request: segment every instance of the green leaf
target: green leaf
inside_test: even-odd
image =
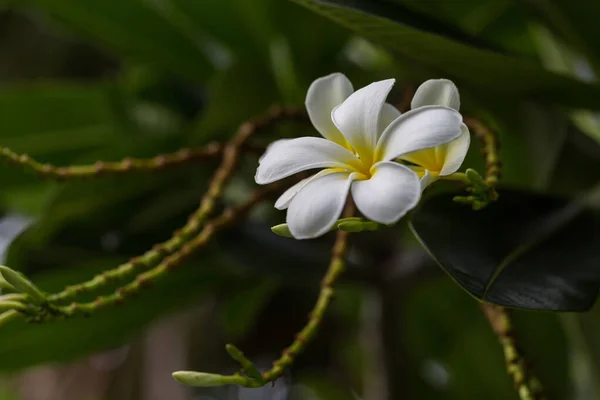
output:
[[[597,73],[600,66],[600,27],[597,22],[600,18],[600,5],[596,2],[586,2],[585,6],[577,2],[565,0],[551,0],[541,1],[529,0],[525,2],[543,21],[546,25],[560,35],[569,45],[583,53],[594,66]]]
[[[315,11],[352,30],[376,43],[394,50],[400,58],[443,72],[450,79],[463,80],[464,84],[483,90],[491,90],[500,93],[536,97],[566,105],[599,109],[600,88],[595,85],[587,85],[581,82],[549,72],[533,61],[505,55],[467,44],[414,26],[411,20],[404,17],[407,11],[401,6],[379,1],[353,0],[292,0]]]
[[[29,0],[29,2],[52,14],[76,30],[93,38],[124,56],[150,63],[199,81],[203,80],[213,69],[202,47],[202,37],[200,32],[190,32],[184,24],[166,9],[161,9],[157,6],[153,6],[151,1],[139,0],[122,1],[118,0]]]
[[[598,312],[599,308],[597,304],[593,309],[585,313],[576,314],[566,313],[561,315],[561,319],[569,342],[570,352],[570,376],[574,393],[572,398],[585,399],[595,399],[600,397],[600,386],[596,378],[598,375],[600,364],[600,344],[598,341],[598,334],[600,331],[600,320]]]
[[[583,78],[587,78],[581,67],[581,60],[567,46],[555,39],[551,32],[542,26],[532,25],[531,30],[541,58],[546,67],[553,71]],[[573,122],[580,130],[600,143],[600,118],[595,113],[583,110],[574,110],[570,112],[570,116]]]
[[[499,200],[480,211],[475,212],[451,201],[452,195],[445,194],[428,199],[412,216],[411,224],[413,231],[424,246],[442,267],[463,288],[478,299],[505,306],[532,309],[580,311],[589,309],[595,303],[600,283],[600,272],[597,260],[600,256],[600,248],[596,245],[600,239],[600,219],[580,202],[537,194],[501,190]]]
[[[112,86],[94,84],[84,85],[62,82],[44,82],[26,86],[19,84],[4,86],[0,92],[0,139],[2,146],[8,147],[17,152],[24,152],[34,156],[63,154],[70,151],[79,152],[97,148],[108,143],[116,137],[118,121],[115,115],[111,98]]]
[[[475,301],[446,279],[435,279],[425,281],[399,296],[398,302],[403,305],[404,311],[401,323],[404,328],[403,346],[410,358],[409,372],[415,375],[409,382],[413,390],[420,394],[416,398],[438,399],[475,399],[504,400],[517,398],[511,379],[507,373],[501,345]],[[545,386],[547,397],[554,399],[566,399],[568,384],[568,347],[556,314],[525,311],[512,312],[516,337],[531,366]]]
[[[62,82],[40,82],[32,84],[12,84],[4,86],[0,92],[0,145],[19,153],[25,153],[44,162],[65,165],[81,160],[85,162],[95,162],[94,155],[107,156],[119,148],[116,144],[128,140],[128,136],[123,134],[122,122],[117,116],[113,97],[115,86],[106,84],[78,84]],[[12,207],[29,212],[39,210],[45,202],[51,185],[39,183],[39,179],[31,173],[22,171],[20,167],[12,167],[1,165],[0,176],[4,190],[1,196],[1,200]]]

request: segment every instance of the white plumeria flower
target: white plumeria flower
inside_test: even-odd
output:
[[[417,165],[409,167],[418,174],[421,179],[421,185],[423,189],[440,177],[452,174],[458,170],[463,162],[470,145],[470,134],[466,125],[461,122],[461,135],[457,138],[448,143],[425,149],[412,153],[403,155],[398,158]],[[452,81],[443,79],[425,81],[417,90],[410,105],[412,110],[427,106],[436,105],[450,107],[458,111],[460,107],[460,99],[458,90]]]
[[[324,138],[308,137],[280,140],[271,144],[260,160],[255,179],[258,184],[268,184],[299,172],[317,168],[326,168],[291,187],[276,201],[275,208],[288,209],[286,221],[293,236],[298,239],[314,238],[330,230],[340,215],[350,191],[360,212],[370,220],[385,224],[395,223],[419,202],[421,191],[419,178],[415,172],[393,160],[404,155],[450,142],[461,135],[462,117],[454,108],[436,105],[419,107],[402,115],[396,108],[384,101],[396,80],[390,79],[373,83],[355,92],[351,83],[343,74],[336,73],[318,79],[311,84],[305,102],[311,122]]]

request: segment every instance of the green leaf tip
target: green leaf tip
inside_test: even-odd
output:
[[[3,278],[12,286],[18,291],[22,293],[26,294],[30,297],[33,302],[40,304],[45,302],[46,298],[44,294],[29,280],[21,273],[13,270],[5,266],[0,266],[0,273]]]
[[[290,231],[288,225],[284,223],[285,224],[280,224],[272,227],[271,230],[276,234],[283,237],[293,238],[293,236]]]

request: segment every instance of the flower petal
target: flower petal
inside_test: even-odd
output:
[[[440,172],[442,176],[451,174],[457,171],[462,164],[470,146],[470,133],[468,127],[463,123],[461,127],[462,134],[456,139],[448,143],[442,151],[446,151],[444,156],[445,160],[443,167]]]
[[[397,118],[402,114],[396,107],[389,103],[384,103],[380,113],[378,125],[378,135],[377,140],[379,138],[385,129]]]
[[[402,155],[399,159],[410,162],[425,169],[439,172],[441,170],[442,166],[438,161],[436,157],[436,149],[441,146],[433,148],[428,148],[414,152]]]
[[[346,76],[340,73],[335,73],[316,79],[309,87],[306,97],[305,104],[310,120],[319,133],[325,138],[344,146],[346,142],[345,137],[342,135],[333,122],[331,116],[333,109],[343,103],[354,91],[353,86]]]
[[[346,138],[356,151],[365,164],[370,164],[373,158],[373,153],[377,142],[378,134],[378,127],[381,110],[387,96],[395,81],[394,79],[388,79],[383,81],[375,82],[358,90],[351,95],[339,106],[333,110],[332,115],[333,122]]]
[[[411,102],[411,108],[415,109],[419,107],[430,105],[439,105],[449,107],[459,111],[460,107],[460,98],[458,90],[452,81],[445,79],[431,79],[420,85],[415,94]]]
[[[325,169],[310,177],[304,179],[292,186],[281,195],[275,203],[274,207],[280,210],[288,209],[289,204],[296,194],[307,184],[314,179],[331,173],[338,172],[334,169]]]
[[[423,106],[405,113],[395,120],[386,128],[378,142],[375,157],[375,161],[387,161],[405,154],[447,143],[461,135],[462,116],[454,109],[441,106]]]
[[[360,212],[371,220],[386,224],[395,223],[411,209],[417,205],[421,195],[421,188],[418,176],[407,167],[394,162],[380,162],[372,167],[373,174],[370,179],[353,182],[351,189],[353,198]]]
[[[327,232],[334,224],[342,212],[352,180],[352,175],[348,172],[338,172],[325,175],[312,180],[301,189],[292,200],[287,211],[286,221],[293,236],[297,239],[304,239],[317,237]]]
[[[422,191],[423,191],[431,184],[438,179],[437,178],[437,177],[432,174],[427,170],[426,169],[424,174],[420,179],[421,192]]]
[[[255,175],[255,179],[258,184],[267,184],[308,169],[334,167],[345,168],[360,168],[360,161],[351,152],[339,145],[323,138],[309,137],[303,137],[294,139],[286,139],[275,142],[267,148],[266,152],[259,161],[259,166]]]

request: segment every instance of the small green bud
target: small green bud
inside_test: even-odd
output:
[[[287,224],[282,224],[271,227],[273,228],[270,229],[276,234],[283,237],[293,238],[293,236],[291,233]]]
[[[370,221],[346,221],[338,224],[338,229],[347,232],[355,232],[370,231],[374,231],[378,230],[380,226],[378,223]]]
[[[26,294],[20,293],[10,293],[8,294],[0,295],[0,302],[7,301],[11,301],[24,302],[27,298]]]
[[[472,169],[467,169],[465,173],[466,173],[467,178],[476,186],[486,185],[485,182],[481,176],[476,170]]]
[[[18,311],[14,310],[11,310],[7,311],[3,312],[5,313],[0,314],[0,326],[1,326],[20,316],[21,315]]]
[[[263,383],[265,382],[262,375],[258,369],[249,359],[244,356],[243,352],[233,345],[228,343],[226,346],[226,350],[231,357],[241,365],[243,371],[248,377]]]
[[[185,385],[199,387],[211,387],[222,386],[232,384],[248,387],[252,387],[254,388],[263,386],[264,383],[238,375],[231,375],[227,376],[223,375],[189,371],[179,371],[172,374],[172,375],[176,381]]]
[[[179,371],[172,374],[175,380],[183,384],[191,386],[202,387],[211,387],[227,385],[229,383],[226,376],[215,374],[197,372],[187,371]]]
[[[1,276],[0,277],[0,289],[8,291],[16,291],[16,289],[11,285]]]
[[[19,302],[15,301],[0,301],[0,312],[2,312],[12,310],[24,310],[26,306]]]
[[[32,301],[38,304],[45,302],[46,299],[43,293],[30,281],[22,274],[9,268],[5,266],[0,266],[0,273],[3,278],[12,286],[18,291],[26,294],[30,297]]]

